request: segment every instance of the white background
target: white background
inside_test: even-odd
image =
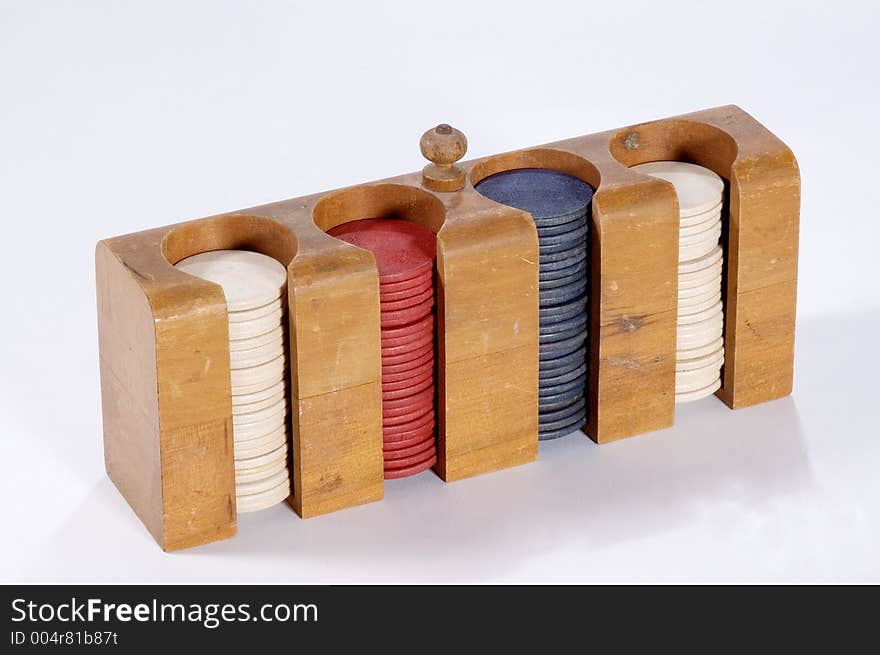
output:
[[[72,2],[0,2],[0,292],[0,446],[3,536],[0,540],[0,582],[327,582],[880,581],[880,437],[875,389],[880,308],[876,249],[878,240],[877,117],[880,16],[874,2],[569,2],[409,2],[396,3]],[[93,263],[93,244],[101,238],[415,170],[423,165],[416,143],[422,131],[444,120],[470,136],[470,156],[484,155],[728,103],[742,105],[792,147],[802,168],[803,198],[795,392],[790,398],[733,413],[714,398],[679,410],[675,428],[599,447],[580,435],[542,445],[538,463],[446,486],[431,473],[387,485],[385,501],[302,522],[284,506],[241,518],[237,537],[177,554],[163,554],[103,473]]]

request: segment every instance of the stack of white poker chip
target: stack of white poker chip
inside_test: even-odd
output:
[[[680,219],[676,375],[675,403],[694,401],[712,394],[721,387],[720,371],[724,361],[722,288],[723,250],[719,243],[722,231],[721,219],[724,185],[722,179],[711,170],[693,164],[671,161],[660,161],[634,166],[635,170],[669,181],[674,185],[679,199]]]
[[[285,319],[287,273],[285,267],[271,257],[249,251],[221,250],[194,255],[177,263],[178,269],[218,284],[224,289],[228,311],[236,501],[238,513],[264,509],[285,500],[290,494],[288,466],[288,402],[286,384],[286,359],[283,323]]]

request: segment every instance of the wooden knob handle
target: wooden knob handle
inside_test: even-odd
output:
[[[462,188],[465,182],[465,175],[463,170],[454,163],[464,156],[467,150],[467,138],[463,133],[447,124],[441,124],[423,133],[420,142],[420,148],[423,156],[432,162],[423,169],[422,181],[424,186],[434,191],[447,192],[456,191]]]

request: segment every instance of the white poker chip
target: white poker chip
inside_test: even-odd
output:
[[[265,305],[251,310],[239,311],[228,311],[227,316],[230,323],[242,323],[256,320],[283,310],[286,305],[286,298],[281,297]]]
[[[286,452],[284,457],[276,459],[261,466],[247,469],[235,469],[235,484],[245,484],[265,479],[270,477],[287,468],[287,459]]]
[[[678,292],[678,297],[679,303],[691,299],[703,299],[712,294],[719,294],[721,291],[721,276],[713,276],[710,280],[699,285],[691,287],[679,287]]]
[[[716,380],[720,379],[720,365],[716,366],[711,366],[685,371],[677,371],[675,377],[675,393],[677,394],[700,390],[710,385]]]
[[[286,414],[287,410],[287,404],[286,399],[282,397],[279,401],[267,407],[248,413],[240,412],[233,414],[233,424],[234,428],[250,424],[258,423],[275,417],[280,422]]]
[[[280,459],[287,460],[287,445],[286,441],[281,445],[273,450],[251,458],[235,458],[234,463],[235,471],[246,470],[253,468],[259,468],[276,461]]]
[[[719,244],[707,254],[700,258],[688,261],[680,261],[678,268],[679,274],[685,274],[699,271],[712,265],[723,258],[723,248]]]
[[[676,356],[676,361],[685,361],[694,359],[705,356],[723,347],[723,337],[718,337],[717,339],[705,345],[687,349],[677,349]]]
[[[288,441],[286,431],[274,432],[263,438],[241,442],[234,442],[234,460],[249,460],[264,455],[269,452],[276,450],[280,447],[287,445]]]
[[[714,208],[722,202],[724,189],[724,182],[715,172],[698,165],[675,161],[658,161],[632,166],[633,170],[668,181],[674,185],[678,197],[681,217],[688,217],[708,211]]]
[[[289,480],[285,480],[284,482],[274,489],[258,494],[236,497],[236,509],[237,513],[253,512],[268,508],[284,501],[290,496],[290,487]]]
[[[259,387],[256,391],[275,383],[284,378],[286,358],[283,354],[270,361],[256,366],[239,369],[231,369],[230,374],[233,393],[253,387]]]
[[[267,333],[274,332],[279,326],[283,328],[286,317],[285,313],[281,310],[275,310],[272,313],[255,320],[244,322],[229,322],[228,326],[230,342],[261,337]]]
[[[274,474],[263,479],[240,484],[236,481],[236,497],[258,494],[273,489],[289,479],[288,471],[286,467]]]
[[[721,226],[719,225],[712,230],[710,236],[700,241],[679,247],[679,262],[687,262],[700,258],[711,252],[718,244],[721,234]]]
[[[236,403],[236,398],[242,398],[233,396],[233,401],[232,410],[233,416],[244,414],[250,414],[263,409],[283,400],[287,401],[286,388],[283,384],[281,390],[274,394],[259,401],[248,403]]]
[[[721,293],[719,292],[707,297],[704,299],[696,298],[688,299],[687,304],[684,304],[679,300],[678,313],[678,319],[680,322],[682,318],[692,314],[696,314],[706,310],[716,303],[721,301]]]
[[[262,402],[271,397],[275,396],[279,393],[285,393],[287,388],[285,379],[281,379],[268,387],[258,392],[246,393],[237,393],[235,389],[232,390],[232,400],[233,406],[240,405],[248,405],[253,403]]]
[[[697,287],[708,283],[714,280],[721,280],[723,265],[723,260],[718,260],[716,263],[709,267],[695,272],[683,274],[679,274],[679,289]]]
[[[269,344],[248,350],[230,350],[230,369],[240,369],[251,368],[268,363],[285,354],[282,342]]]
[[[685,298],[678,298],[678,307],[679,315],[698,312],[707,307],[716,300],[720,300],[722,296],[720,287],[716,287],[704,294]]]
[[[694,370],[712,366],[716,366],[720,369],[724,362],[724,350],[723,347],[703,356],[684,360],[676,359],[675,367],[676,373],[681,372]]]
[[[279,324],[267,332],[257,336],[248,338],[234,340],[230,339],[230,352],[234,351],[249,350],[267,345],[273,343],[284,343],[284,326]]]
[[[279,298],[287,282],[287,269],[274,259],[263,254],[242,250],[218,250],[198,254],[187,258],[177,263],[175,267],[184,272],[202,278],[220,285],[223,289],[229,311],[242,311],[261,307]]]
[[[723,328],[722,323],[719,319],[716,324],[709,326],[698,332],[694,332],[687,335],[677,334],[676,345],[677,351],[684,351],[698,349],[715,342],[723,336]]]
[[[709,396],[716,392],[721,386],[721,380],[719,379],[706,387],[695,391],[684,393],[675,393],[675,402],[678,404],[695,401]]]
[[[680,327],[701,322],[723,312],[723,305],[719,298],[719,300],[711,305],[707,308],[701,311],[687,314],[679,314],[677,321],[677,326]]]
[[[287,442],[287,426],[286,421],[270,426],[269,431],[259,434],[255,429],[247,430],[243,425],[239,431],[242,434],[237,434],[233,427],[233,441],[237,458],[239,450],[244,450],[253,451],[260,450],[264,453],[275,449],[282,444]],[[242,460],[262,453],[256,453],[249,455],[241,455]]]
[[[685,234],[680,234],[679,239],[679,244],[680,248],[703,243],[707,240],[713,240],[716,245],[720,236],[722,227],[720,220],[705,225],[705,229],[697,232]]]
[[[680,236],[699,232],[704,230],[711,223],[722,221],[722,207],[720,203],[717,207],[706,212],[694,215],[695,216],[680,219],[679,230]]]
[[[262,439],[286,426],[286,407],[283,407],[281,412],[266,417],[260,420],[248,423],[233,425],[233,432],[234,442],[238,443]],[[233,417],[234,422],[237,417]]]

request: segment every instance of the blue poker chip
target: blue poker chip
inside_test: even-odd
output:
[[[585,335],[589,334],[584,323],[582,325],[570,328],[566,330],[545,335],[539,335],[539,344],[544,345],[549,345],[567,340],[576,336],[582,333]]]
[[[565,357],[566,361],[562,364],[558,366],[549,368],[542,368],[539,361],[539,385],[546,382],[551,383],[557,380],[571,379],[569,376],[576,375],[580,368],[586,366],[585,358],[572,357]]]
[[[548,384],[543,381],[539,381],[539,403],[543,403],[543,399],[567,393],[571,391],[578,391],[584,394],[586,386],[586,376],[583,372],[582,374],[566,382],[553,384]]]
[[[539,279],[539,292],[541,292],[560,287],[577,283],[586,280],[586,271],[584,267],[581,271],[569,275],[565,277],[560,277],[547,280],[543,280]]]
[[[542,322],[539,327],[539,336],[542,341],[546,339],[551,341],[560,339],[552,337],[561,333],[565,333],[572,330],[578,331],[585,328],[588,321],[588,316],[584,311],[572,317],[561,321],[551,322]]]
[[[539,272],[539,282],[547,282],[576,275],[587,275],[587,259],[583,259],[570,266],[554,270]]]
[[[555,354],[539,355],[539,378],[542,374],[546,373],[545,377],[550,376],[554,370],[558,373],[568,369],[574,363],[580,364],[586,360],[586,344],[573,351],[561,354]]]
[[[552,252],[556,249],[560,250],[566,247],[585,246],[587,234],[587,228],[585,224],[572,230],[560,234],[549,236],[539,235],[539,245],[541,252]]]
[[[539,371],[539,388],[554,386],[566,383],[578,377],[587,372],[587,363],[581,359],[579,364],[577,360],[572,360],[572,367],[565,367],[560,369],[545,371],[545,375],[542,376]]]
[[[546,237],[556,236],[567,233],[574,229],[585,227],[589,230],[589,222],[588,215],[585,213],[577,215],[573,220],[567,222],[554,225],[544,225],[536,224],[539,239]]]
[[[580,396],[562,407],[551,411],[539,412],[539,431],[556,429],[567,424],[579,413],[585,411],[586,405],[586,400],[584,396]]]
[[[546,290],[539,292],[539,306],[542,307],[565,304],[576,299],[585,294],[587,283],[587,279],[583,278],[566,285]]]
[[[586,387],[584,383],[574,386],[564,391],[552,394],[546,393],[543,396],[539,395],[539,417],[542,413],[546,416],[547,413],[570,405],[581,398],[585,398]]]
[[[539,261],[539,273],[547,273],[575,265],[579,262],[585,260],[587,256],[586,248],[581,248],[566,257],[557,259],[550,259],[544,258]]]
[[[529,212],[538,221],[552,220],[559,217],[586,211],[592,199],[593,189],[590,185],[571,175],[547,169],[527,168],[501,172],[484,179],[475,186],[476,190],[484,196],[497,202]]]
[[[572,247],[567,246],[563,249],[558,249],[552,246],[552,252],[545,250],[539,249],[539,265],[542,267],[560,262],[568,262],[572,264],[580,260],[586,258],[586,247],[585,243],[581,243]]]
[[[578,415],[573,417],[571,422],[556,429],[539,431],[538,437],[539,441],[548,441],[560,438],[568,435],[581,429],[586,421],[586,411],[581,411]]]
[[[587,331],[585,329],[572,336],[562,340],[548,343],[539,342],[539,357],[541,358],[564,355],[580,349],[585,342],[587,335]]]
[[[564,320],[587,311],[587,296],[585,295],[574,299],[569,302],[553,306],[539,307],[539,319],[542,324],[552,322]]]

